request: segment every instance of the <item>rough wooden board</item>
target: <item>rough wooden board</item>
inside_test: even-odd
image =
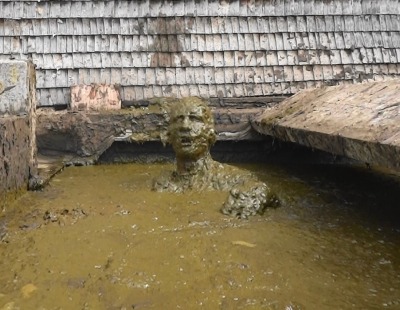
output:
[[[322,88],[318,89],[303,91],[275,106],[266,110],[252,121],[253,126],[258,132],[284,140],[294,142],[318,149],[345,156],[372,164],[384,166],[400,170],[400,79],[384,82],[378,82]]]

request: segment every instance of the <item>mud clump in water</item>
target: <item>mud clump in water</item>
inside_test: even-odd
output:
[[[228,197],[221,210],[225,214],[246,219],[250,215],[261,214],[269,206],[277,206],[278,200],[267,185],[261,182],[251,173],[229,166],[220,164],[212,159],[210,153],[210,148],[216,140],[213,117],[206,101],[197,97],[188,97],[174,101],[169,104],[169,124],[163,141],[172,145],[176,155],[176,170],[155,180],[153,184],[153,190],[162,192],[164,191],[182,193],[191,190],[203,191],[212,190],[229,191]]]

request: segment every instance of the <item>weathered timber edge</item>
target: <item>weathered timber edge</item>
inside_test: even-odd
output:
[[[400,80],[369,83],[332,87],[328,87],[312,90],[303,91],[284,101],[277,106],[267,109],[253,120],[252,125],[258,132],[267,135],[286,141],[298,143],[302,145],[351,158],[374,165],[383,166],[400,171]]]

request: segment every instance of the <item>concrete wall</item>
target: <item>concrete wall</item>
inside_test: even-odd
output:
[[[35,70],[33,64],[25,61],[0,61],[0,207],[4,204],[8,195],[28,188],[28,184],[31,177],[37,175],[35,125],[35,108],[36,104],[35,97]]]
[[[331,85],[385,79],[400,75],[400,6],[398,0],[226,0],[168,0],[108,1],[66,0],[16,1],[0,0],[0,58],[31,58],[37,66],[37,90],[39,105],[69,104],[70,99],[69,86],[82,83],[105,83],[121,85],[122,100],[135,100],[160,96],[178,96],[198,95],[206,97],[229,97],[290,95],[302,89],[326,84]]]

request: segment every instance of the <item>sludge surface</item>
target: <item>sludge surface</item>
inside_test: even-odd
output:
[[[20,198],[12,209],[4,211],[0,220],[3,226],[3,241],[0,245],[0,309],[299,309],[395,309],[400,307],[400,225],[398,221],[400,192],[399,178],[378,175],[358,168],[319,165],[289,166],[269,165],[247,166],[280,193],[284,201],[283,206],[247,220],[232,219],[219,213],[219,209],[226,197],[226,193],[212,192],[184,194],[156,193],[150,191],[151,180],[165,169],[172,169],[172,165],[164,164],[147,165],[130,164],[109,166],[71,167],[55,177],[43,192],[31,192]]]

